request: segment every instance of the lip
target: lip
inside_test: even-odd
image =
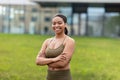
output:
[[[59,31],[61,29],[55,29],[55,31]]]
[[[58,32],[62,29],[60,28],[55,28],[54,30],[57,32]]]

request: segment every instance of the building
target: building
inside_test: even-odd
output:
[[[68,17],[69,15],[68,19],[69,17],[71,21],[70,24],[70,33],[73,35],[78,35],[95,36],[119,36],[120,34],[120,24],[118,25],[119,24],[114,24],[113,21],[111,24],[112,18],[113,18],[117,16],[119,17],[120,15],[120,0],[108,0],[110,1],[106,0],[69,0],[71,1],[67,0],[30,0],[37,3],[43,7],[50,7],[48,8],[53,7],[60,8],[62,7],[64,9],[69,7],[70,9],[71,7],[71,12],[66,14],[65,9],[63,13],[67,15]],[[77,22],[77,23],[75,22],[76,20]],[[119,23],[119,21],[117,22]],[[109,25],[110,24],[112,25]]]
[[[5,0],[3,1],[4,0],[0,1],[0,11],[1,9],[0,14],[0,32],[3,33],[7,33],[24,34],[47,34],[52,32],[53,31],[49,30],[50,28],[51,22],[50,22],[53,15],[56,15],[54,14],[58,13],[58,9],[56,8],[43,8],[41,7],[37,4],[33,2],[31,2],[27,0],[18,0],[20,1],[12,0]]]
[[[1,9],[0,16],[0,32],[3,33],[13,33],[24,34],[22,33],[29,34],[53,34],[52,30],[51,29],[51,20],[53,16],[57,13],[62,13],[66,15],[68,19],[68,27],[69,33],[70,35],[89,36],[108,36],[113,37],[120,36],[120,26],[119,21],[118,19],[114,20],[115,18],[120,16],[120,1],[118,0],[108,0],[110,1],[104,0],[70,0],[72,1],[64,0],[22,0],[16,1],[18,0],[1,0],[0,3],[0,11]]]

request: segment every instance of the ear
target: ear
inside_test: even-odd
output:
[[[65,23],[65,27],[67,27],[67,23]]]

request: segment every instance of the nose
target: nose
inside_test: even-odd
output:
[[[53,25],[56,27],[57,27],[60,25],[58,24]]]

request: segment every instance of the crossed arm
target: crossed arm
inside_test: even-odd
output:
[[[42,45],[42,47],[37,56],[36,60],[36,64],[41,66],[49,64],[60,60],[60,58],[64,59],[64,57],[60,57],[52,58],[46,58],[45,55],[45,50],[47,46],[47,44],[49,40],[48,38],[47,41],[46,39]]]
[[[48,64],[49,67],[58,68],[60,68],[66,66],[70,61],[72,57],[74,50],[75,45],[74,41],[70,41],[66,43],[65,48],[62,54],[58,56],[62,56],[62,55],[66,58],[63,60],[59,60],[59,61]]]
[[[45,58],[45,48],[46,50],[48,40],[46,40],[43,44],[41,49],[39,53],[38,54],[37,58],[36,59],[36,64],[38,65],[42,65],[40,66],[44,65],[48,65],[49,67],[58,68],[63,67],[68,64],[71,59],[72,55],[74,51],[75,42],[72,40],[68,40],[70,41],[66,43],[65,46],[64,50],[62,54],[54,58]]]

